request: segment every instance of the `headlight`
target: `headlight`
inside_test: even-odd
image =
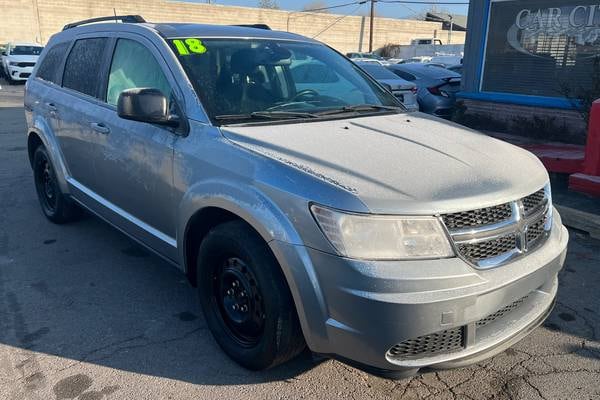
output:
[[[454,252],[449,243],[447,236],[438,219],[434,217],[418,217],[386,216],[346,213],[315,205],[311,205],[311,211],[324,234],[341,256],[352,258],[374,260],[427,259],[454,257]]]

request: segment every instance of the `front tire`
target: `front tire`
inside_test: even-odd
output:
[[[43,146],[39,146],[35,151],[33,161],[33,168],[35,185],[40,205],[45,216],[52,222],[57,224],[61,224],[69,222],[77,218],[80,210],[68,197],[61,192],[53,165],[47,151]]]
[[[208,326],[216,340],[226,354],[242,366],[252,370],[263,370],[285,362],[293,358],[303,350],[305,345],[292,297],[280,267],[264,240],[248,225],[242,221],[231,221],[218,226],[210,231],[200,246],[197,267],[197,279],[200,301]]]

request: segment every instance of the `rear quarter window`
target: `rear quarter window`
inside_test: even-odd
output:
[[[396,69],[392,70],[395,74],[403,79],[410,81],[412,81],[416,80],[416,76],[404,71]]]
[[[103,58],[108,42],[108,38],[93,38],[89,39],[81,39],[76,41],[67,59],[63,76],[62,86],[90,96],[97,97]]]
[[[68,42],[64,42],[56,45],[51,48],[40,62],[36,77],[48,82],[60,85],[60,74],[59,74],[62,64],[70,43]]]

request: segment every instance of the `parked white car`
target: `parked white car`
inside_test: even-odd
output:
[[[463,56],[459,55],[439,55],[431,58],[430,63],[443,65],[445,67],[462,64],[463,58]]]
[[[26,81],[31,74],[43,49],[43,47],[37,44],[23,43],[8,43],[7,47],[2,53],[2,69],[9,83],[17,81]]]

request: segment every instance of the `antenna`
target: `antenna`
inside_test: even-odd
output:
[[[113,11],[115,19],[115,23],[118,23],[118,20],[116,10],[117,9],[113,8]]]

